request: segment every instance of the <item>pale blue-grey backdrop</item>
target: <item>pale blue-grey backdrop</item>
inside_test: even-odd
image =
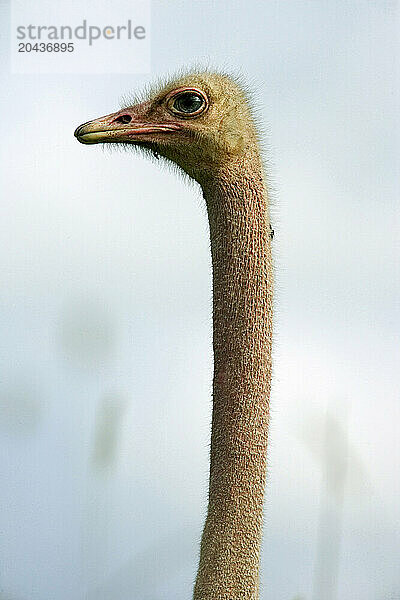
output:
[[[152,1],[152,72],[150,76],[11,75],[9,65],[9,5],[2,1],[1,69],[0,342],[1,511],[0,594],[6,600],[187,600],[191,594],[206,503],[212,366],[211,345],[211,285],[206,213],[198,190],[139,156],[78,145],[72,132],[80,122],[118,109],[120,96],[158,76],[199,61],[245,75],[256,95],[262,124],[267,125],[269,169],[273,186],[277,294],[275,363],[269,472],[262,564],[262,600],[390,600],[399,599],[399,298],[398,69],[398,3],[393,1]]]

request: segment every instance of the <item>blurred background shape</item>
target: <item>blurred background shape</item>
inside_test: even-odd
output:
[[[121,435],[121,426],[124,413],[126,407],[126,403],[117,393],[107,393],[100,401],[96,409],[94,437],[94,446],[92,460],[94,469],[99,472],[113,468],[118,457],[118,445]]]
[[[340,554],[343,522],[343,509],[348,457],[348,450],[346,426],[346,417],[344,412],[335,414],[330,409],[326,416],[323,437],[323,451],[321,457],[324,484],[321,490],[319,523],[318,530],[318,538],[316,550],[316,560],[313,599],[318,600],[322,598],[329,600],[336,600],[338,591],[338,582],[340,563]]]
[[[14,369],[8,375],[4,369],[0,383],[0,425],[4,435],[7,433],[13,433],[23,436],[30,435],[36,433],[44,412],[44,400],[40,392],[36,376],[29,377],[29,370],[24,366],[20,365],[18,370]]]
[[[58,343],[66,359],[84,368],[102,367],[110,358],[115,345],[115,329],[110,308],[94,299],[79,298],[67,305],[61,315],[58,332]]]

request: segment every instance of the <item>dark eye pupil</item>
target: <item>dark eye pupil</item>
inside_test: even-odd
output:
[[[188,114],[193,113],[199,110],[203,106],[204,102],[203,98],[199,95],[194,93],[187,92],[179,95],[176,99],[174,103],[174,108],[180,112]]]

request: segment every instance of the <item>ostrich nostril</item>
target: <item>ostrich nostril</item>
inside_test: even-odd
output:
[[[113,121],[113,123],[119,123],[126,124],[130,122],[131,122],[132,118],[130,115],[125,114],[120,116]]]

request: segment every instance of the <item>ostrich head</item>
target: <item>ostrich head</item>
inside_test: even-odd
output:
[[[85,123],[76,129],[75,135],[80,142],[85,144],[104,143],[117,143],[133,145],[146,149],[175,163],[192,177],[200,182],[210,175],[215,176],[224,164],[228,165],[244,152],[251,155],[257,146],[256,133],[248,102],[242,88],[228,76],[204,72],[185,75],[160,86],[149,93],[147,98],[112,114]]]

